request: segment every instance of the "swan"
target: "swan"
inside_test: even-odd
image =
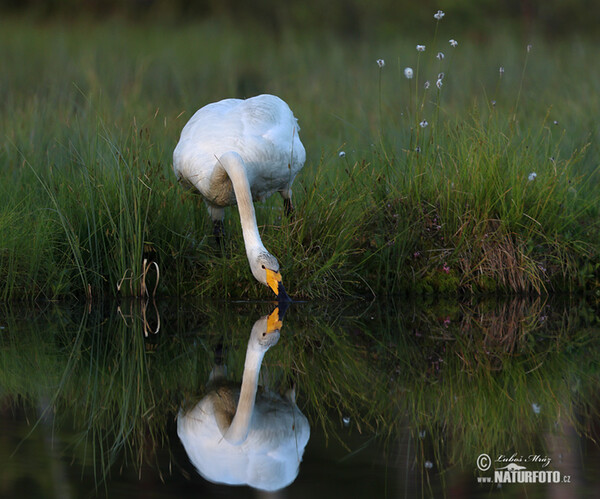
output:
[[[204,398],[189,410],[180,409],[177,419],[177,433],[191,461],[202,476],[212,482],[233,485],[245,485],[264,490],[278,490],[293,482],[299,471],[299,465],[310,435],[309,422],[295,404],[295,394],[293,390],[282,396],[265,389],[258,389],[258,378],[262,361],[267,350],[278,342],[281,323],[276,309],[271,315],[263,317],[254,324],[248,343],[241,385],[226,383],[222,369],[214,368],[209,383],[213,387]]]
[[[252,200],[264,200],[276,191],[283,197],[286,214],[293,210],[291,185],[304,164],[306,157],[305,149],[298,135],[300,128],[289,106],[281,99],[273,95],[265,94],[246,99],[227,99],[206,105],[197,111],[183,128],[179,141],[173,153],[173,166],[176,176],[183,185],[200,193],[205,202],[214,225],[215,234],[221,235],[225,207],[237,203],[248,261],[255,278],[272,289],[281,301],[290,301],[283,286],[277,259],[265,249],[260,237]]]

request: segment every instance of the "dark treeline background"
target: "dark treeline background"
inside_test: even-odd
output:
[[[385,35],[400,31],[414,33],[440,8],[447,14],[444,23],[473,35],[484,37],[508,21],[517,29],[528,33],[535,32],[551,38],[559,36],[577,34],[586,36],[595,34],[600,16],[600,2],[595,0],[410,0],[230,0],[0,0],[0,13],[25,15],[42,21],[57,18],[68,20],[83,18],[100,19],[117,17],[139,22],[161,22],[170,23],[193,22],[217,18],[229,21],[253,24],[274,32],[290,28],[306,30],[327,30],[347,36]]]

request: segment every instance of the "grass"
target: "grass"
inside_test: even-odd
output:
[[[295,298],[330,298],[346,296],[447,293],[546,293],[566,290],[597,293],[600,288],[598,167],[598,68],[592,66],[594,43],[570,38],[555,44],[536,39],[532,47],[501,30],[483,45],[431,24],[424,39],[343,40],[321,33],[282,32],[277,39],[266,33],[251,36],[223,22],[181,26],[77,23],[69,26],[58,23],[36,24],[17,18],[3,21],[0,39],[8,54],[0,62],[1,123],[0,174],[0,295],[3,301],[78,298],[93,301],[116,295],[140,295],[155,287],[161,296],[269,297],[269,292],[253,280],[246,261],[237,212],[231,208],[226,219],[227,243],[222,255],[216,254],[204,206],[176,185],[170,159],[183,125],[200,105],[226,97],[273,93],[285,98],[299,119],[309,160],[293,186],[297,215],[287,221],[278,198],[256,207],[265,246],[280,260],[287,288]],[[416,69],[412,81],[403,76],[406,65]],[[426,52],[416,53],[415,43],[427,44]],[[453,49],[446,41],[453,36],[460,44]],[[439,72],[444,72],[441,89],[435,85]],[[439,50],[447,55],[442,61],[434,57]],[[379,69],[378,57],[387,63]]]

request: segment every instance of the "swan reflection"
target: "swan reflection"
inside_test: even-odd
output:
[[[277,307],[271,315],[262,317],[254,323],[248,343],[241,385],[226,380],[223,366],[214,367],[209,380],[209,393],[189,410],[182,409],[178,414],[177,429],[178,435],[191,461],[203,477],[212,482],[234,485],[245,485],[264,490],[278,490],[292,483],[299,472],[299,467],[310,433],[308,420],[296,406],[294,389],[282,396],[258,385],[258,381],[261,364],[266,351],[278,342],[282,324]]]

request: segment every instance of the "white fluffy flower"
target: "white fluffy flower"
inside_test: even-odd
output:
[[[451,46],[451,47],[455,47],[459,44],[458,43],[455,39],[450,39],[449,42]]]
[[[428,126],[428,122],[425,120],[424,120],[419,123],[422,128],[424,128]]]
[[[499,74],[502,75],[503,75],[505,70],[503,66],[500,66],[499,69]]]
[[[445,56],[443,52],[438,52],[436,56],[437,59],[439,60],[443,60]]]
[[[338,155],[341,158],[345,157],[346,154],[345,151],[340,151]]]
[[[424,84],[424,89],[427,89],[425,90],[429,89],[430,85],[430,83],[428,79]]]
[[[410,67],[406,67],[404,70],[404,76],[408,79],[412,79],[413,77],[413,69]]]
[[[379,68],[383,68],[385,65],[385,61],[383,59],[379,59],[376,61]]]
[[[442,89],[441,88],[443,84],[442,79],[438,79],[436,82],[436,85],[438,89]]]
[[[425,45],[417,45],[416,48],[417,51],[420,52],[424,52],[426,47]]]
[[[443,11],[439,10],[438,10],[436,14],[434,14],[434,18],[439,21],[440,20],[444,17],[445,13]]]
[[[533,181],[537,176],[537,173],[533,172],[528,175],[528,179],[529,181]]]

